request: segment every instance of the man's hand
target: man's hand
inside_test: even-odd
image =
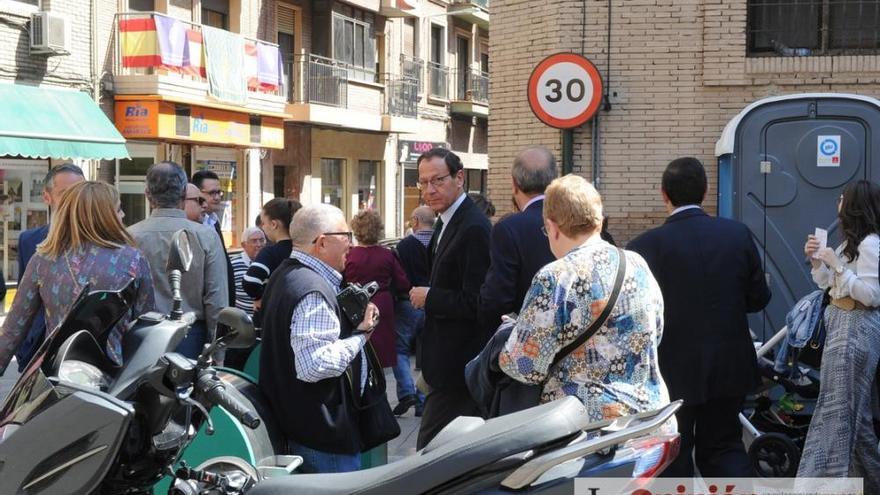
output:
[[[410,291],[409,295],[411,303],[415,309],[423,309],[425,306],[426,297],[428,292],[429,287],[413,287]]]
[[[261,308],[261,299],[259,299],[253,301],[253,308],[254,312],[259,311]]]
[[[368,340],[371,335],[373,330],[379,322],[379,311],[377,306],[372,303],[368,303],[363,320],[357,328],[358,331],[364,332]]]

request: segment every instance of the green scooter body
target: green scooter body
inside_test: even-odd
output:
[[[210,414],[215,428],[214,434],[209,436],[205,431],[207,424],[203,424],[193,441],[182,454],[181,459],[193,468],[209,459],[221,456],[231,456],[240,458],[254,466],[274,465],[274,454],[272,444],[272,436],[276,432],[271,432],[265,419],[257,429],[252,430],[242,425],[222,407],[217,406],[212,409]],[[256,386],[259,378],[259,366],[261,343],[256,343],[242,371],[228,368],[217,368],[222,379],[231,385],[229,388],[243,404],[250,406],[260,414],[261,418],[265,418],[268,413],[263,411],[265,405],[256,405],[245,395],[237,392],[240,387]],[[383,465],[387,463],[387,443],[362,454],[362,469]],[[166,477],[154,487],[154,495],[166,495],[172,481],[170,477]]]

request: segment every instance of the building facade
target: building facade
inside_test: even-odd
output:
[[[713,150],[726,123],[747,105],[766,96],[811,92],[841,92],[877,96],[880,91],[880,3],[819,0],[786,4],[764,0],[615,0],[596,2],[561,0],[535,3],[518,0],[496,0],[493,4],[493,29],[490,41],[492,112],[489,127],[489,154],[492,166],[489,178],[489,196],[502,208],[508,205],[510,164],[517,150],[534,144],[546,146],[562,156],[561,133],[538,122],[529,108],[525,87],[532,70],[542,58],[557,52],[579,52],[594,62],[602,75],[608,95],[595,120],[574,131],[573,171],[595,181],[603,197],[613,236],[623,242],[662,222],[666,215],[660,195],[660,177],[668,161],[680,156],[696,156],[706,165],[710,183],[705,206],[713,213],[716,207],[718,165]]]

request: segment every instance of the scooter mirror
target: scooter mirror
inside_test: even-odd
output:
[[[236,349],[244,349],[249,348],[254,345],[256,338],[254,326],[252,320],[242,309],[228,307],[221,310],[218,318],[216,334],[216,338],[218,342],[223,342],[227,348]]]
[[[188,271],[191,265],[193,257],[191,246],[193,240],[191,239],[192,233],[185,229],[181,229],[173,234],[168,260],[166,268],[169,272],[176,270],[183,272]]]

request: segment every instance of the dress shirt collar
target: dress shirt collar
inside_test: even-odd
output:
[[[539,194],[541,195],[536,196],[528,201],[521,210],[521,211],[525,211],[527,209],[533,204],[539,201],[540,201],[544,200],[545,196],[544,194]]]
[[[300,262],[318,273],[337,291],[341,288],[342,276],[339,272],[321,260],[295,248],[291,252],[290,257]]]
[[[463,191],[460,196],[456,200],[447,210],[440,214],[440,217],[443,222],[443,228],[448,225],[455,213],[462,203],[467,196]]]
[[[693,209],[702,209],[701,205],[695,204],[689,204],[691,205],[687,205],[681,206],[673,210],[669,215],[670,217],[679,213],[686,210]]]
[[[212,227],[219,223],[219,219],[217,215],[216,214],[212,212],[213,213],[208,213],[204,215],[203,224]]]
[[[165,217],[186,218],[185,212],[181,209],[175,208],[157,208],[152,210],[151,217]]]

